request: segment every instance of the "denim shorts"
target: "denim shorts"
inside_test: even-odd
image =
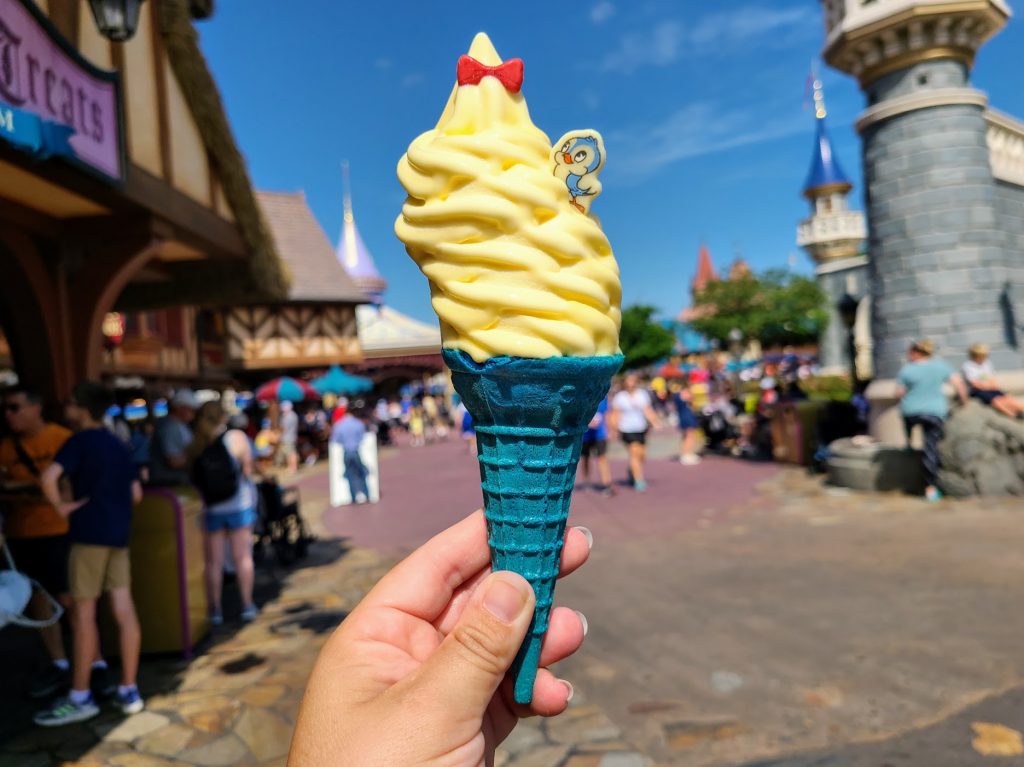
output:
[[[205,514],[205,528],[208,532],[225,531],[231,531],[254,526],[256,519],[255,509],[249,508],[241,511],[212,513],[208,511]]]

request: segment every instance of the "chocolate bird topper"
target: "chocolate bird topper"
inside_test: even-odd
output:
[[[602,186],[597,177],[604,164],[605,158],[605,151],[602,137],[597,131],[589,130],[569,131],[553,146],[554,176],[565,182],[569,196],[571,205],[584,214],[588,214],[592,201],[602,191]]]

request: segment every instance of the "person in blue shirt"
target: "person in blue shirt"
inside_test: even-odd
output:
[[[39,479],[44,495],[62,516],[70,518],[69,588],[73,602],[73,638],[72,687],[67,697],[57,701],[51,709],[36,714],[35,723],[44,726],[57,726],[90,719],[100,713],[89,689],[90,673],[100,645],[95,610],[100,594],[108,592],[112,611],[118,626],[122,664],[122,681],[117,690],[117,700],[122,712],[133,715],[145,707],[135,682],[142,638],[130,588],[129,536],[134,504],[141,500],[142,488],[128,447],[103,426],[102,419],[113,398],[107,388],[96,382],[84,382],[77,385],[66,405],[66,418],[76,429]],[[63,475],[69,479],[75,501],[62,501],[58,482]]]
[[[609,404],[607,395],[601,402],[583,437],[581,452],[583,476],[583,483],[589,483],[590,477],[590,457],[595,456],[600,482],[598,488],[604,497],[612,497],[615,493],[612,487],[611,472],[607,454],[608,433],[607,414]]]
[[[332,429],[330,441],[342,447],[344,458],[345,476],[348,481],[353,503],[362,503],[369,500],[367,484],[367,470],[360,457],[359,450],[363,438],[367,431],[364,421],[350,409],[342,419],[337,422]]]
[[[967,401],[968,393],[962,379],[946,361],[934,355],[934,343],[928,339],[913,341],[908,351],[908,361],[898,374],[900,406],[909,443],[914,427],[921,427],[923,435],[923,447],[922,460],[926,483],[925,498],[930,501],[941,499],[941,493],[937,486],[937,474],[939,467],[939,446],[944,436],[944,424],[949,412],[949,403],[944,388],[947,381],[954,386],[962,404]]]

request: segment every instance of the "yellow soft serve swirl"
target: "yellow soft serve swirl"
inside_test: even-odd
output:
[[[476,85],[457,86],[436,128],[417,137],[399,162],[398,176],[408,195],[394,230],[430,282],[433,309],[438,313],[444,347],[463,351],[478,362],[502,355],[535,358],[618,354],[621,290],[618,268],[609,243],[596,220],[571,206],[564,182],[553,176],[552,147],[548,137],[532,123],[523,94],[510,92],[496,77],[485,77]],[[485,35],[478,35],[468,55],[489,66],[501,63]]]

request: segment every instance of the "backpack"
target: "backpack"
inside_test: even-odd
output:
[[[225,437],[214,441],[202,451],[193,464],[192,479],[194,484],[200,492],[207,506],[213,505],[228,500],[238,492],[240,480],[238,468],[226,445]]]

